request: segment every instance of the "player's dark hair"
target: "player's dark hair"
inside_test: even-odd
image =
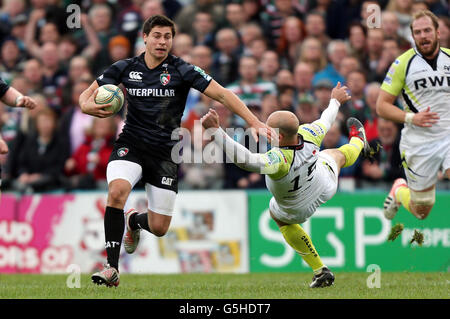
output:
[[[175,29],[175,23],[170,19],[165,16],[161,15],[153,15],[146,20],[143,25],[143,33],[147,35],[150,33],[153,28],[157,26],[164,27],[171,27],[172,32],[172,36],[174,37],[176,32]]]

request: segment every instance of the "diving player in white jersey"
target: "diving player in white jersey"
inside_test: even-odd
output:
[[[393,220],[401,204],[418,219],[423,219],[428,216],[435,202],[435,185],[437,181],[438,172],[442,166],[447,177],[450,178],[450,50],[439,46],[440,37],[438,19],[431,11],[420,11],[414,15],[411,24],[411,29],[416,47],[407,51],[396,59],[387,73],[381,88],[377,103],[377,112],[380,117],[405,124],[401,134],[400,151],[407,181],[398,178],[394,183],[384,203],[384,213],[386,218]],[[401,93],[405,104],[405,110],[398,109],[393,103]]]
[[[253,153],[227,135],[219,126],[219,118],[215,110],[211,110],[200,120],[205,128],[214,130],[214,140],[225,152],[228,158],[241,168],[250,171],[265,174],[267,187],[273,196],[270,202],[270,214],[277,224],[287,243],[296,250],[315,272],[310,288],[331,286],[334,281],[334,275],[322,262],[309,236],[299,224],[304,223],[315,211],[322,204],[329,200],[336,193],[340,168],[352,165],[357,159],[361,151],[366,155],[370,155],[371,151],[365,136],[364,128],[356,118],[349,118],[348,123],[350,134],[350,142],[338,149],[331,149],[320,151],[320,146],[325,135],[335,120],[340,105],[350,99],[345,86],[341,87],[339,83],[332,91],[330,103],[319,119],[310,124],[300,125],[296,115],[288,111],[278,111],[271,114],[266,123],[270,127],[279,130],[279,147],[274,147],[265,154]]]

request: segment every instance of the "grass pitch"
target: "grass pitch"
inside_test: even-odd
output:
[[[381,288],[368,288],[366,282],[370,273],[335,273],[336,279],[334,286],[330,287],[313,289],[309,288],[312,277],[311,273],[267,273],[245,274],[194,274],[160,275],[133,275],[127,274],[121,275],[121,282],[118,288],[108,288],[104,286],[97,286],[92,283],[88,274],[81,276],[81,288],[68,288],[66,284],[68,275],[24,275],[18,274],[10,275],[0,274],[0,299],[45,299],[49,298],[54,299],[171,299],[361,299],[450,299],[450,273],[404,273],[381,273]]]

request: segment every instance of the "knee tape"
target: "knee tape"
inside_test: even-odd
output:
[[[412,202],[416,205],[430,206],[434,205],[435,201],[435,188],[432,188],[434,189],[424,192],[420,192],[410,189],[411,199]]]

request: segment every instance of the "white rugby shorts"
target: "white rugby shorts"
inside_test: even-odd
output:
[[[404,167],[408,187],[419,192],[436,184],[438,176],[438,171],[442,168],[444,171],[450,168],[450,136],[448,138],[431,142],[425,142],[418,146],[411,146],[402,140],[400,143],[400,152],[403,158],[403,162],[408,167]]]

